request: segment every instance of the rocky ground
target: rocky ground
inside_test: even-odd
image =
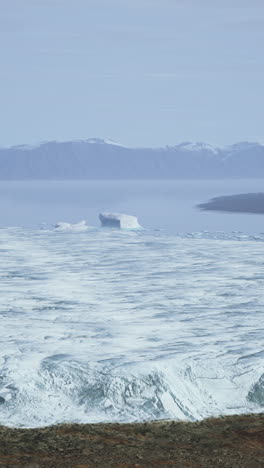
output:
[[[12,429],[0,426],[0,467],[17,467],[38,468],[43,467],[84,468],[88,467],[109,468],[113,467],[117,468],[192,467],[251,468],[264,467],[264,415],[244,415],[205,420],[197,423],[192,423],[168,421],[132,424],[111,424],[75,425],[67,424],[38,429]]]

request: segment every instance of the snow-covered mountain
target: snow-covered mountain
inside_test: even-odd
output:
[[[141,179],[204,178],[264,178],[264,145],[257,143],[242,142],[223,148],[217,148],[204,143],[193,143],[187,142],[162,148],[128,148],[109,140],[95,138],[82,141],[58,142],[54,141],[42,143],[38,146],[19,146],[8,148],[0,148],[0,179],[4,180],[27,179],[122,179]]]

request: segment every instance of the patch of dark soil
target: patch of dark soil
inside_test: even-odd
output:
[[[0,467],[18,468],[40,468],[44,467],[65,468],[153,468],[157,467],[210,468],[257,468],[264,467],[264,414],[252,415],[232,416],[214,419],[208,419],[201,422],[191,423],[172,421],[166,421],[129,424],[93,424],[89,425],[67,424],[37,429],[12,429],[0,426]]]

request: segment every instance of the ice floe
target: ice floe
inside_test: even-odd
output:
[[[123,229],[136,229],[141,228],[141,227],[136,216],[118,213],[100,213],[99,216],[102,226],[107,227],[111,227]]]

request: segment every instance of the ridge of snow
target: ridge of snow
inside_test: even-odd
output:
[[[242,142],[239,142],[225,147],[225,151],[226,150],[230,152],[236,152],[240,151],[244,149],[248,149],[256,147],[263,147],[264,145],[261,143],[255,142],[251,142],[246,141]]]
[[[219,148],[209,144],[201,142],[184,142],[175,146],[175,148],[180,149],[182,149],[188,151],[194,151],[199,152],[204,151],[208,151],[212,153],[216,154],[219,152]]]
[[[98,138],[91,138],[84,141],[88,142],[86,143],[95,144],[102,144],[110,145],[114,146],[125,147],[125,146],[119,143],[107,138],[106,139]]]

